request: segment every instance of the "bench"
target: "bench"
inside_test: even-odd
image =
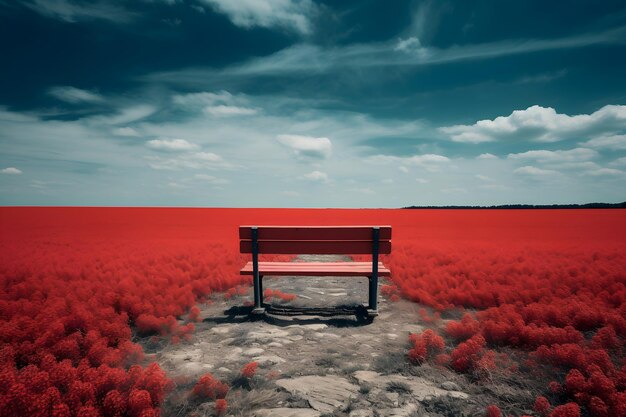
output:
[[[263,306],[263,276],[316,276],[369,277],[369,298],[366,312],[370,318],[378,315],[378,277],[391,275],[391,271],[378,260],[380,254],[389,254],[391,250],[391,226],[239,226],[240,253],[252,253],[252,261],[247,263],[240,271],[240,275],[252,275],[254,284],[254,305],[253,314],[262,314],[266,311]],[[373,262],[258,262],[259,254],[371,254]]]

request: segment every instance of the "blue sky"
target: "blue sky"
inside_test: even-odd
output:
[[[474,1],[146,0],[142,1],[0,0],[0,205],[227,206],[252,207],[397,207],[409,205],[469,205],[616,202],[626,200],[626,6],[623,1],[522,2]]]

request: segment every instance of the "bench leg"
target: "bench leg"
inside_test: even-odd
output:
[[[378,315],[377,305],[378,293],[378,277],[377,275],[369,277],[369,297],[368,316],[373,317]]]
[[[266,311],[264,310],[262,300],[263,302],[262,276],[258,275],[254,277],[254,308],[251,314],[262,314]]]

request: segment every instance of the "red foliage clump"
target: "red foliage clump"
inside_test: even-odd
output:
[[[414,363],[420,363],[431,357],[435,354],[444,350],[445,346],[445,343],[442,337],[429,328],[420,334],[410,334],[409,339],[413,346],[408,353],[409,359]]]
[[[210,373],[206,373],[200,378],[194,387],[192,391],[194,395],[204,398],[219,399],[223,399],[229,391],[229,386],[226,384],[213,377]]]
[[[550,413],[550,417],[580,417],[581,415],[580,408],[577,404],[573,403],[567,403],[567,404],[555,407],[553,411]]]
[[[252,361],[254,362],[250,362],[245,365],[244,366],[241,371],[241,375],[246,378],[252,378],[256,373],[258,366],[258,362]]]
[[[295,300],[297,297],[297,295],[288,293],[285,293],[278,289],[274,290],[270,289],[266,289],[263,293],[264,297],[266,300],[270,300],[273,298],[277,298],[283,301],[287,302]]]
[[[549,413],[551,406],[547,398],[546,398],[542,396],[538,396],[535,401],[533,409],[538,413],[541,415],[546,415]]]
[[[480,332],[480,327],[479,322],[474,319],[471,314],[467,313],[462,316],[461,322],[451,321],[447,323],[446,329],[446,333],[457,341],[462,341],[470,338],[476,334]]]
[[[227,407],[227,401],[224,399],[217,399],[215,403],[215,413],[219,416],[223,415],[226,411]]]
[[[486,416],[489,417],[500,417],[502,416],[501,411],[499,407],[495,405],[489,405],[486,410]]]

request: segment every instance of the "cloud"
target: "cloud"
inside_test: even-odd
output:
[[[438,128],[441,132],[449,136],[452,141],[464,143],[478,143],[509,139],[517,139],[526,141],[549,142],[554,142],[591,133],[610,132],[616,129],[626,128],[626,106],[616,105],[608,105],[603,107],[590,115],[584,114],[572,116],[557,113],[554,108],[535,105],[523,110],[515,110],[508,116],[501,116],[491,120],[480,120],[471,125],[457,125]]]
[[[193,178],[213,185],[224,185],[229,183],[229,181],[225,179],[216,177],[211,175],[203,174],[196,174]]]
[[[137,15],[121,7],[100,1],[91,2],[85,4],[67,0],[33,0],[22,2],[25,6],[42,15],[69,23],[75,23],[80,21],[99,20],[104,20],[116,23],[127,23],[133,20]]]
[[[442,164],[446,164],[450,162],[449,158],[445,156],[436,154],[427,154],[415,155],[403,157],[391,155],[378,154],[366,158],[365,162],[378,165],[400,164],[404,164],[405,168],[406,169],[406,165],[419,167],[431,172],[435,172],[439,171]],[[404,171],[402,165],[399,169],[403,172],[408,172],[408,170]]]
[[[304,175],[303,177],[308,180],[318,182],[328,182],[329,179],[327,174],[323,172],[319,171],[314,171]]]
[[[424,184],[429,183],[429,180],[422,178],[416,178],[416,182],[421,183],[419,184]]]
[[[20,169],[13,167],[8,167],[1,170],[0,169],[0,173],[10,175],[19,175],[23,173]]]
[[[269,28],[280,28],[306,35],[312,32],[310,17],[317,13],[317,7],[313,1],[309,0],[241,0],[237,1],[227,0],[201,0],[216,11],[227,15],[234,25],[248,29],[256,27]]]
[[[80,89],[70,86],[56,86],[58,87],[53,87],[48,90],[48,94],[58,99],[72,104],[83,103],[99,103],[104,102],[104,98],[99,94],[86,90]]]
[[[602,136],[594,138],[582,144],[582,145],[597,148],[617,150],[626,150],[626,134],[621,134],[615,135]]]
[[[512,171],[516,174],[522,175],[527,177],[542,178],[555,176],[561,174],[557,171],[537,168],[533,166],[523,166]]]
[[[138,137],[140,136],[139,132],[135,129],[130,127],[119,127],[121,128],[116,128],[112,130],[113,134],[118,136],[133,137]]]
[[[494,159],[498,159],[498,157],[497,156],[490,153],[483,153],[476,157],[476,159],[481,159],[485,160]]]
[[[154,139],[146,142],[146,146],[152,149],[163,151],[176,152],[190,151],[196,149],[197,145],[191,143],[183,139]]]
[[[598,168],[600,169],[591,170],[584,172],[583,175],[598,177],[599,176],[625,176],[626,172],[625,172],[621,170],[609,168]]]
[[[120,109],[115,115],[101,115],[85,118],[84,121],[91,124],[102,124],[109,125],[126,124],[144,119],[155,113],[157,109],[153,105],[138,104]]]
[[[520,160],[533,160],[542,163],[555,163],[574,162],[587,161],[598,157],[598,153],[594,150],[585,148],[577,148],[569,150],[558,150],[554,151],[542,150],[533,150],[521,153],[509,154],[507,159]]]
[[[162,171],[176,171],[190,169],[228,170],[236,168],[232,164],[225,162],[221,156],[211,152],[191,152],[187,153],[181,153],[171,157],[164,157],[152,155],[144,157],[149,161],[149,165],[152,169]]]
[[[546,40],[516,39],[489,43],[456,45],[443,49],[432,47],[417,47],[419,38],[414,37],[358,44],[338,45],[327,47],[305,43],[298,43],[267,56],[258,57],[222,69],[206,68],[192,68],[151,74],[142,78],[146,80],[159,81],[189,86],[212,85],[219,81],[276,75],[301,74],[309,77],[314,74],[321,74],[341,72],[351,69],[357,69],[361,72],[371,68],[411,67],[477,60],[481,60],[544,51],[586,47],[592,45],[626,44],[626,27],[602,32],[588,33],[576,36]],[[228,1],[234,8],[241,3]]]
[[[192,93],[172,96],[172,101],[177,105],[188,109],[195,110],[202,109],[203,112],[212,116],[219,117],[248,116],[257,114],[257,109],[248,107],[247,104],[249,101],[245,95],[239,95],[235,96],[227,91],[222,91],[215,93],[209,92]]]
[[[219,117],[240,116],[244,116],[253,115],[257,113],[256,109],[241,107],[233,106],[220,105],[216,106],[210,106],[205,108],[204,111],[209,114],[215,116]]]
[[[287,147],[293,150],[294,154],[299,157],[305,157],[321,159],[325,159],[330,157],[332,152],[332,144],[331,140],[325,137],[315,137],[295,135],[283,135],[277,135],[278,142]]]

